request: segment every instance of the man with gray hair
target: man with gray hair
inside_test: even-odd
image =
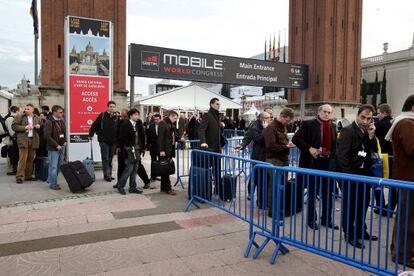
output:
[[[333,108],[328,104],[324,104],[319,107],[317,117],[311,120],[303,121],[299,129],[293,137],[292,141],[299,149],[301,153],[300,156],[299,167],[306,168],[331,171],[334,170],[336,146],[336,129],[332,121]],[[340,228],[332,223],[332,213],[334,202],[332,195],[336,188],[336,184],[332,182],[328,182],[327,178],[323,178],[321,186],[322,188],[322,211],[320,225],[331,228],[338,229]],[[319,229],[318,219],[315,204],[319,184],[314,177],[309,177],[307,190],[308,226],[315,230]],[[302,177],[304,181],[307,178]],[[305,188],[306,183],[303,183]]]

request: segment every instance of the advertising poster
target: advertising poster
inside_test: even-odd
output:
[[[88,137],[89,130],[92,124],[100,113],[106,110],[106,104],[111,99],[112,83],[112,49],[111,22],[87,18],[68,16],[65,23],[65,53],[66,61],[65,65],[66,99],[66,110],[69,140],[68,147],[68,157],[69,161],[82,160],[91,155],[91,146]],[[93,144],[94,161],[100,161],[100,156],[96,140]]]

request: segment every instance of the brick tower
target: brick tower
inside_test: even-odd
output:
[[[114,98],[122,106],[126,105],[126,92],[125,88],[126,76],[126,0],[41,0],[41,87],[39,88],[42,95],[41,101],[45,104],[51,105],[56,104],[63,105],[64,75],[64,23],[65,17],[69,15],[85,17],[112,21],[114,28],[113,36],[114,38],[113,64],[114,72],[113,76]]]
[[[306,109],[305,116],[313,116],[316,112],[315,108],[322,103],[330,103],[334,105],[335,111],[335,117],[355,117],[354,109],[360,100],[360,73],[361,51],[362,0],[341,0],[337,1],[325,0],[290,0],[289,5],[289,62],[309,64],[309,88],[306,93]],[[289,102],[293,105],[298,104],[300,99],[300,91],[290,90],[288,96]]]

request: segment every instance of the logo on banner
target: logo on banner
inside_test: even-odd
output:
[[[141,68],[142,70],[151,71],[159,71],[160,52],[141,51]]]

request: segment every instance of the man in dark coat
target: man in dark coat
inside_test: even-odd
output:
[[[158,128],[157,146],[158,152],[158,156],[161,160],[163,158],[172,159],[175,155],[175,143],[177,138],[176,133],[175,127],[174,127],[178,117],[178,113],[174,111],[170,111],[168,116],[164,120],[159,123]],[[169,175],[161,176],[161,192],[164,192],[170,195],[176,195],[176,192],[172,189],[171,184],[170,177]]]
[[[386,104],[381,104],[378,108],[378,114],[379,120],[375,123],[376,131],[376,137],[378,138],[381,148],[381,153],[388,153],[389,156],[393,156],[392,143],[384,139],[390,129],[392,125],[393,118],[391,117],[392,111],[390,105]],[[389,188],[389,201],[387,206],[385,203],[385,198],[384,193],[381,201],[381,190],[376,189],[374,193],[375,197],[376,205],[378,207],[382,206],[386,209],[390,206],[390,210],[394,210],[397,204],[397,188]],[[389,213],[384,210],[380,212],[379,207],[373,211],[377,214],[381,214],[384,216],[393,216],[393,214]],[[393,161],[392,158],[389,158],[389,178],[392,178]]]
[[[110,183],[114,178],[112,176],[112,162],[116,147],[117,131],[118,116],[115,115],[116,103],[113,101],[109,101],[107,104],[107,111],[100,113],[92,125],[89,132],[89,137],[91,140],[95,133],[98,135],[98,140],[100,147],[102,160],[104,179]]]
[[[374,107],[370,105],[362,105],[358,111],[356,119],[353,123],[342,129],[337,140],[337,163],[339,171],[345,173],[368,176],[373,175],[371,170],[372,164],[371,154],[377,152],[377,146],[375,134],[375,126],[373,122]],[[342,226],[345,238],[348,243],[358,248],[364,248],[362,241],[362,234],[365,240],[377,240],[377,236],[370,236],[367,230],[367,226],[363,220],[366,216],[368,207],[370,200],[371,189],[368,184],[364,185],[360,183],[344,181],[340,186],[342,193]]]
[[[208,148],[212,151],[217,153],[221,153],[221,149],[225,144],[225,139],[222,134],[222,128],[224,125],[220,123],[219,116],[220,103],[218,98],[214,98],[210,100],[210,108],[208,112],[209,113],[205,113],[199,127],[199,133],[198,131],[201,147],[204,148]],[[214,183],[221,183],[221,159],[215,156],[210,159],[210,164],[213,168]],[[219,184],[215,184],[217,189]]]
[[[198,118],[197,114],[195,114],[190,120],[188,124],[188,139],[190,140],[194,140],[198,139],[198,129],[200,124]]]
[[[139,111],[134,108],[128,112],[129,120],[124,121],[121,125],[121,128],[119,134],[120,139],[119,144],[120,149],[124,151],[125,160],[124,161],[126,165],[121,177],[117,184],[117,188],[120,194],[126,195],[126,193],[124,188],[129,177],[129,193],[137,193],[139,194],[143,192],[137,189],[136,182],[136,178],[138,166],[141,161],[140,155],[145,151],[144,145],[145,141],[142,141],[142,135],[140,135],[140,129],[142,125],[138,127],[137,122],[139,119]]]
[[[251,127],[249,129],[246,133],[242,141],[242,144],[236,147],[236,151],[243,149],[247,146],[252,142],[253,143],[252,150],[252,154],[251,159],[266,162],[265,142],[264,137],[262,133],[263,131],[268,125],[270,121],[270,114],[266,112],[262,112],[256,121],[252,123]],[[258,186],[259,182],[258,170],[256,170],[256,174],[254,180],[254,184],[255,188]],[[251,184],[249,180],[248,187],[248,201],[250,199]],[[258,196],[259,200],[261,197],[259,194]],[[263,188],[258,190],[263,191]],[[258,205],[261,207],[261,204]]]
[[[336,130],[335,126],[332,122],[332,114],[333,110],[330,105],[326,104],[319,107],[317,117],[311,120],[303,121],[299,129],[292,138],[292,142],[300,149],[300,156],[299,167],[306,168],[329,171],[334,171],[336,148]],[[336,183],[329,182],[327,178],[322,178],[322,183],[316,182],[314,177],[309,177],[309,183],[303,183],[303,187],[307,186],[307,190],[308,226],[313,229],[317,230],[319,229],[317,213],[315,207],[316,195],[319,185],[321,185],[322,199],[321,225],[336,229],[340,228],[332,223],[332,213],[334,202],[332,194],[335,190]],[[302,182],[307,178],[301,176]]]
[[[158,156],[157,140],[158,134],[159,123],[161,122],[161,115],[159,114],[154,114],[153,117],[153,121],[149,127],[148,129],[147,136],[147,144],[151,159],[151,163],[157,160]],[[151,180],[154,181],[157,179],[153,176],[152,168],[151,170]]]

